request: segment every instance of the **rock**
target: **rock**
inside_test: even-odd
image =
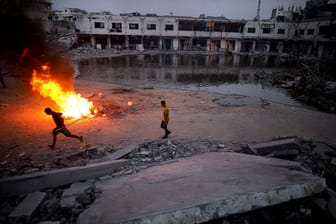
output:
[[[268,157],[287,158],[293,158],[291,157],[295,156],[299,154],[299,151],[294,149],[287,149],[289,150],[275,151],[270,154],[266,155]]]
[[[111,179],[112,177],[108,175],[107,175],[97,178],[101,181],[103,181]]]
[[[226,148],[225,144],[218,144],[217,147],[218,149],[222,149]]]
[[[334,196],[329,202],[327,208],[328,206],[328,210],[331,215],[336,219],[336,199]]]
[[[81,194],[83,195],[79,195],[77,198],[77,201],[83,205],[84,206],[89,205],[87,204],[91,204],[92,201],[91,200],[90,194]]]
[[[142,151],[137,154],[139,155],[147,156],[151,153],[149,151]]]
[[[153,160],[157,161],[161,161],[163,159],[162,156],[158,156],[153,158],[155,159]]]
[[[19,154],[18,157],[20,158],[26,155],[26,152],[23,152]]]
[[[36,172],[40,170],[39,168],[32,168],[28,170],[25,170],[24,172],[25,174],[30,173]]]
[[[86,149],[86,151],[96,151],[98,149],[98,145],[93,145],[95,146],[92,146]]]
[[[331,163],[332,165],[336,166],[336,158],[332,158]]]
[[[144,158],[139,161],[143,162],[151,162],[153,160],[150,158]]]
[[[70,209],[76,207],[76,206],[78,203],[75,196],[68,196],[66,197],[62,197],[61,201],[60,202],[60,207],[64,209]]]
[[[128,170],[124,172],[124,175],[129,175],[133,174],[133,171],[132,170]]]
[[[61,224],[61,222],[59,221],[42,221],[37,224]]]
[[[173,144],[171,140],[168,140],[167,145],[168,143],[168,146],[173,148],[176,149],[176,145]]]
[[[287,150],[298,150],[299,148],[299,146],[296,140],[296,138],[285,138],[287,139],[282,139],[274,141],[268,142],[259,143],[253,144],[248,144],[248,148],[254,153],[260,155],[266,155],[280,151]]]
[[[48,213],[50,213],[54,211],[59,208],[60,204],[58,203],[60,203],[58,199],[57,198],[53,198],[51,199],[50,199],[44,203],[44,205]]]
[[[70,188],[66,189],[63,193],[61,198],[61,202],[60,205],[62,206],[60,207],[65,209],[70,208],[76,207],[78,203],[77,198],[79,198],[81,196],[86,194],[86,190],[87,191],[93,187],[92,184],[93,183],[83,182],[78,182],[71,185]]]
[[[159,149],[158,144],[152,143],[148,145],[149,150],[152,154],[154,158],[155,157],[159,155],[160,154],[160,150]]]
[[[15,222],[17,220],[21,220],[23,219],[27,221],[28,222],[32,219],[33,213],[36,211],[40,204],[46,196],[46,193],[42,192],[35,192],[28,195],[25,198],[19,205],[18,207],[17,207],[10,213],[9,218],[12,222]]]
[[[93,188],[92,183],[84,182],[79,182],[72,184],[69,188],[64,191],[62,195],[62,199],[64,197],[73,196],[77,196],[83,194],[85,194],[86,191],[92,188]]]
[[[4,202],[0,204],[0,216],[5,216],[7,217],[10,212],[14,210],[12,209],[14,209],[12,205],[11,206],[8,202]]]
[[[327,208],[328,202],[323,198],[313,198],[312,200],[314,203],[316,205],[321,209],[325,211],[327,210]]]

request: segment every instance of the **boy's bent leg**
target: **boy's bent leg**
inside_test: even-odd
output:
[[[63,127],[61,131],[65,136],[73,138],[77,138],[80,142],[83,142],[83,136],[78,136],[71,133],[68,129],[64,127],[64,129]]]
[[[67,137],[76,138],[81,142],[83,142],[83,136],[79,136],[71,134],[70,135],[66,135]]]
[[[52,145],[48,145],[53,151],[55,148],[57,137],[56,138],[57,134],[53,134],[53,141]]]

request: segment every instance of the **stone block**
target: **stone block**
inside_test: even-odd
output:
[[[22,202],[10,213],[9,218],[12,222],[16,222],[18,220],[25,220],[25,222],[29,222],[31,220],[32,216],[38,207],[45,197],[47,193],[41,192],[33,192],[35,193],[28,194]]]
[[[266,155],[284,150],[298,150],[299,148],[299,146],[296,140],[296,138],[287,138],[289,139],[284,139],[268,142],[261,143],[249,144],[247,145],[250,150],[256,154],[261,155]]]

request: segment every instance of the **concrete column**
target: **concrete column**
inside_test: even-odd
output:
[[[269,56],[264,56],[263,63],[265,65],[267,65],[268,64]]]
[[[174,38],[173,41],[173,48],[174,50],[178,50],[179,44],[178,38]]]
[[[235,47],[234,51],[238,53],[239,52],[241,51],[241,41],[239,40],[235,40]]]
[[[163,40],[160,36],[159,41],[159,50],[163,50],[162,49]]]
[[[264,46],[264,52],[267,53],[270,51],[270,42],[267,41]]]
[[[221,39],[220,42],[220,48],[225,49],[226,48],[225,43],[226,43],[225,39]]]
[[[254,52],[256,47],[256,41],[253,41],[252,48],[252,52]]]
[[[208,66],[209,64],[209,55],[206,55],[205,58],[205,65]]]
[[[283,52],[284,44],[283,42],[279,42],[277,47],[279,55],[280,54],[284,53]]]
[[[165,55],[158,55],[158,59],[159,65],[162,65],[162,57]],[[160,69],[159,71],[163,70],[164,69]],[[159,77],[160,77],[160,76],[159,75]]]
[[[172,64],[175,66],[179,65],[178,64],[178,55],[174,54],[173,56],[172,54]]]
[[[308,50],[307,48],[306,56],[310,56],[312,52],[312,45],[308,45]]]
[[[323,43],[320,43],[318,46],[318,56],[320,59],[323,55],[324,47]]]
[[[111,47],[111,37],[109,36],[107,36],[107,48],[110,49],[111,49],[112,45]]]
[[[96,40],[94,36],[91,36],[90,40],[91,46],[91,47],[96,48]]]
[[[76,61],[72,61],[72,63],[74,70],[74,78],[76,78],[80,76],[79,65],[80,64]]]
[[[233,58],[233,64],[234,66],[238,66],[239,65],[240,57],[239,55],[234,55]]]
[[[254,62],[254,57],[252,57],[254,56],[250,57],[250,66],[253,66]]]
[[[206,48],[207,51],[210,51],[211,40],[209,39],[207,39]]]
[[[129,47],[129,38],[126,34],[125,39],[125,48],[128,49]]]
[[[219,65],[224,65],[225,63],[225,56],[221,55],[217,56],[219,57]]]

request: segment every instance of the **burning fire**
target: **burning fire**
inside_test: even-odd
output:
[[[52,99],[61,109],[64,117],[75,118],[87,117],[87,116],[91,117],[97,112],[94,108],[93,103],[82,97],[77,93],[73,91],[64,91],[61,85],[56,81],[52,79],[50,72],[50,67],[47,65],[42,65],[40,71],[33,69],[32,79],[30,83],[32,86],[33,91],[38,91],[42,96],[46,98],[48,97]]]

